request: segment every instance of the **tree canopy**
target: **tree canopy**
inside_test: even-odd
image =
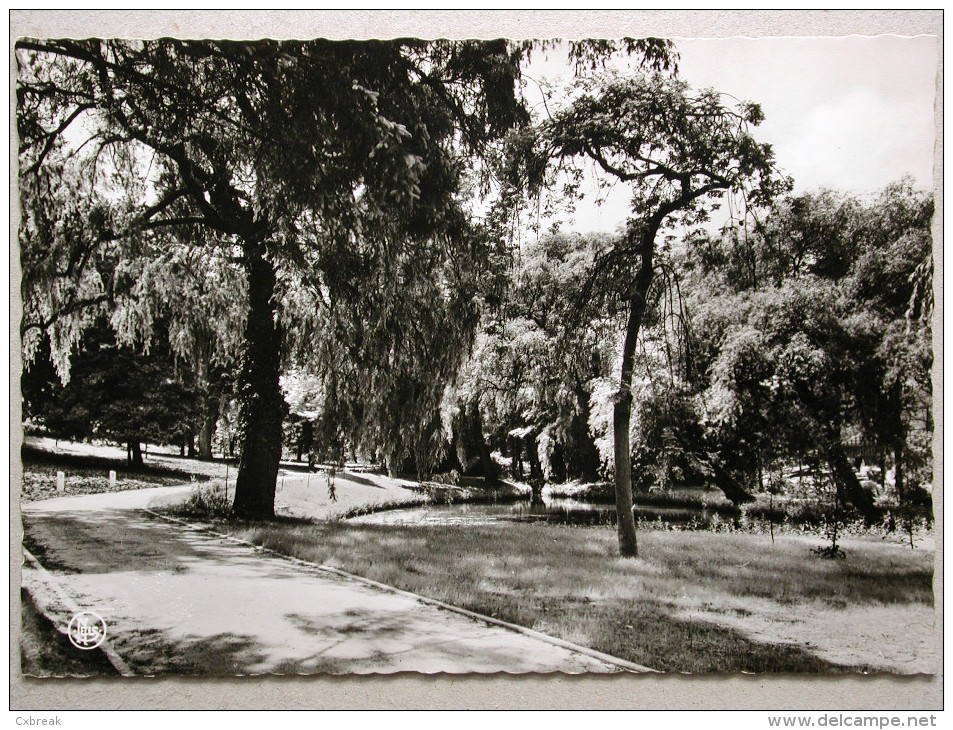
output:
[[[369,350],[362,333],[342,330],[344,319],[328,311],[351,304],[391,311],[378,319],[377,341],[395,357],[402,345],[393,317],[418,316],[423,310],[375,300],[367,289],[402,268],[439,283],[450,253],[478,238],[465,211],[464,183],[485,188],[495,140],[529,120],[517,86],[521,60],[535,45],[495,41],[314,41],[22,40],[17,43],[21,186],[26,313],[22,328],[27,362],[33,357],[44,334],[62,376],[84,328],[134,288],[122,265],[149,249],[161,252],[178,245],[214,253],[244,279],[245,295],[229,318],[244,322],[237,353],[242,450],[235,504],[238,513],[261,516],[272,514],[284,408],[279,380],[286,356],[308,345],[295,337],[315,337],[314,321],[330,327],[344,349]],[[419,372],[446,379],[458,358],[449,345],[428,363],[405,362],[432,356],[430,347],[403,354],[405,363],[375,382],[391,409],[396,398],[410,397],[419,414],[379,420],[379,430],[416,422],[413,450],[422,447],[421,425],[439,389],[431,378],[421,394]],[[569,53],[579,64],[592,64],[617,49],[641,55],[644,63],[657,68],[670,64],[670,43],[628,39],[622,43],[576,42]],[[132,329],[143,341],[149,337],[149,317],[139,316]],[[468,305],[455,293],[444,301],[455,315]],[[227,343],[215,341],[212,351],[227,349]]]

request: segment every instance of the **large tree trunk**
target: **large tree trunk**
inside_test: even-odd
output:
[[[205,407],[197,436],[197,451],[200,459],[213,459],[212,444],[214,435],[218,419],[219,411],[219,399],[207,395]]]
[[[280,332],[275,320],[274,295],[276,276],[272,264],[264,259],[260,247],[246,244],[244,261],[248,276],[249,306],[239,380],[241,451],[233,510],[239,516],[264,519],[273,517],[276,486],[282,443],[282,424],[284,405],[279,383],[281,346]]]

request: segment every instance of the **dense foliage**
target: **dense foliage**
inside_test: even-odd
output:
[[[60,381],[47,359],[41,358],[26,370],[23,378],[24,416],[33,426],[52,437],[78,440],[94,438],[115,440],[125,444],[129,461],[142,464],[141,443],[184,445],[200,429],[202,422],[201,393],[193,373],[177,368],[169,349],[161,344],[146,354],[118,344],[110,328],[102,323],[85,331],[81,350],[74,357],[71,370],[73,376],[65,385]]]
[[[896,498],[902,501],[906,471],[921,485],[931,483],[932,253],[932,198],[902,180],[868,201],[827,192],[784,201],[747,237],[735,231],[696,248],[697,256],[686,261],[701,342],[710,377],[704,399],[709,430],[725,451],[739,455],[732,467],[749,477],[771,465],[816,457],[830,467],[843,498],[870,518],[876,518],[873,495],[864,493],[846,462],[845,441],[865,442],[880,452],[880,469],[893,460]]]

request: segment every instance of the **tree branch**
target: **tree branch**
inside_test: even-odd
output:
[[[112,299],[110,294],[105,293],[90,298],[74,300],[49,317],[47,320],[39,322],[21,323],[21,338],[32,329],[38,329],[45,332],[54,322],[62,317],[85,308],[108,302]]]
[[[93,104],[81,104],[54,130],[45,133],[42,137],[46,140],[43,149],[35,161],[23,174],[35,175],[47,156],[52,150],[60,134],[65,131],[74,120],[83,112],[93,108]],[[40,138],[24,146],[21,146],[19,150],[21,154],[39,143]]]

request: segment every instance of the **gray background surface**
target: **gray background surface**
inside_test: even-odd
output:
[[[16,161],[13,40],[18,37],[105,37],[360,38],[407,36],[468,38],[479,37],[697,37],[879,34],[934,35],[941,48],[937,89],[942,89],[942,11],[546,11],[360,11],[10,11],[10,265],[11,369],[10,508],[11,710],[122,709],[617,709],[931,710],[942,708],[942,677],[725,675],[589,676],[539,675],[520,676],[402,675],[383,677],[260,677],[207,680],[180,678],[117,680],[26,679],[19,675],[19,577],[21,528],[17,497],[20,479],[19,340],[19,264],[16,231]],[[942,412],[942,219],[935,222],[936,362],[934,379],[937,540],[937,641],[942,643]],[[942,97],[937,97],[936,208],[942,212]]]

